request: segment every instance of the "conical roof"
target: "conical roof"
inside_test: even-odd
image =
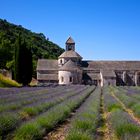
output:
[[[68,51],[66,51],[59,56],[59,58],[78,58],[82,59],[82,57],[76,52],[72,50]]]
[[[80,70],[80,67],[75,64],[72,60],[69,60],[69,61],[65,63],[62,67],[59,68],[59,70],[69,70],[67,71],[76,70]]]
[[[67,41],[66,40],[66,44],[75,44],[74,39],[73,41],[72,37],[69,37]]]

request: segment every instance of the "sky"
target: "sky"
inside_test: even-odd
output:
[[[0,0],[0,18],[5,19],[10,22],[15,24],[20,25],[34,32],[43,33],[47,38],[60,46],[60,47],[65,48],[65,43],[69,36],[73,38],[76,44],[76,51],[82,56],[84,60],[140,60],[140,0]]]

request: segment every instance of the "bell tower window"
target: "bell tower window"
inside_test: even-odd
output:
[[[72,50],[75,51],[75,45],[73,44],[67,44],[66,47],[67,52],[68,51]]]
[[[68,46],[68,51],[71,50],[72,50],[72,46]]]

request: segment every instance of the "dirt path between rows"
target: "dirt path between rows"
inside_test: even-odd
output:
[[[106,128],[104,138],[104,140],[118,140],[118,139],[115,134],[111,127],[111,125],[109,119],[111,114],[112,113],[108,112],[103,113],[105,114],[106,122]]]
[[[68,133],[68,131],[70,127],[70,119],[69,119],[67,120],[63,123],[63,124],[59,126],[54,130],[47,134],[48,135],[44,137],[43,140],[65,140],[66,137]]]
[[[104,101],[103,90],[101,90],[100,101],[100,110],[99,108],[100,112],[99,115],[100,117],[99,122],[99,126],[96,131],[97,135],[96,133],[96,140],[118,140],[113,137],[115,137],[113,132],[112,131],[111,126],[109,122],[109,120],[110,112],[106,112],[105,108],[104,107]]]
[[[135,116],[133,111],[125,106],[125,104],[112,92],[111,91],[111,95],[120,103],[123,108],[131,117],[136,123],[140,125],[140,118],[139,118]]]

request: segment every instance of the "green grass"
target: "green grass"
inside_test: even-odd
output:
[[[10,79],[6,77],[1,74],[0,75],[0,87],[20,87],[21,85],[15,81]]]

